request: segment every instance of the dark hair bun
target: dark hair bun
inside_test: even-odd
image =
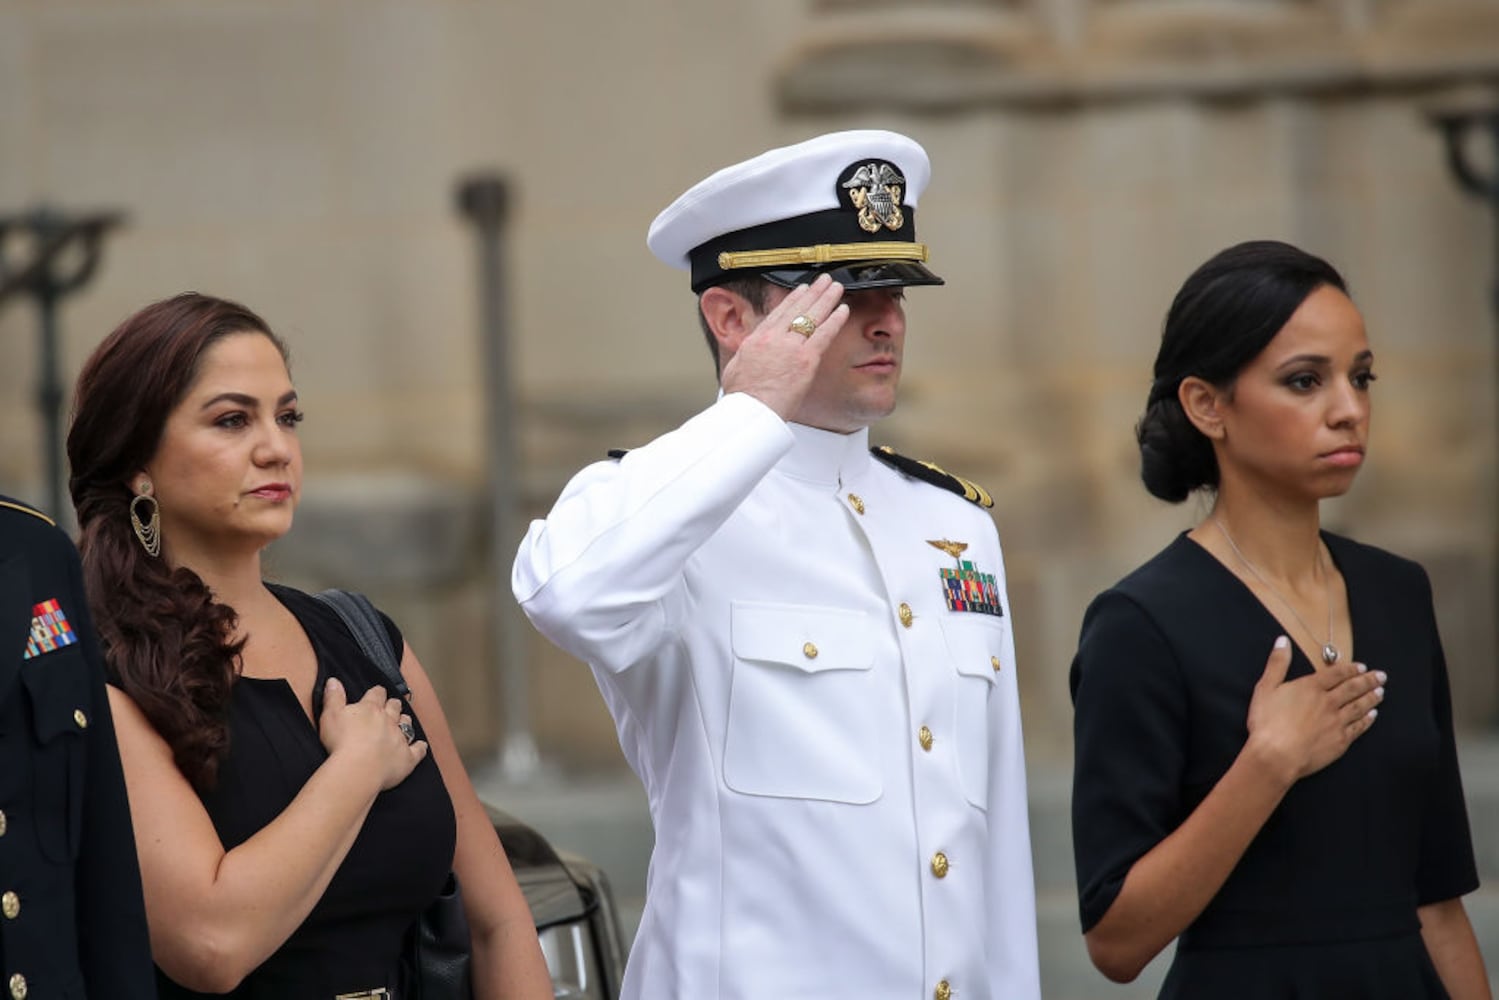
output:
[[[1135,429],[1141,455],[1141,476],[1146,489],[1158,498],[1171,503],[1181,503],[1195,490],[1203,486],[1216,487],[1218,482],[1218,468],[1210,441],[1189,421],[1176,395],[1168,395],[1151,402]]]

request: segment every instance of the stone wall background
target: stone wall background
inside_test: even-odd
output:
[[[270,568],[293,583],[364,588],[396,617],[438,682],[462,745],[482,756],[501,736],[485,484],[478,299],[473,233],[453,207],[456,179],[476,169],[501,169],[514,183],[508,282],[523,462],[515,475],[527,516],[542,514],[570,473],[611,447],[638,445],[711,401],[715,389],[684,279],[645,251],[644,230],[658,209],[706,172],[764,148],[835,128],[881,126],[912,133],[932,154],[935,181],[921,204],[922,234],[948,287],[913,291],[903,405],[873,436],[987,485],[1006,546],[1031,753],[1064,759],[1070,736],[1065,674],[1086,601],[1202,513],[1155,503],[1138,485],[1132,437],[1164,311],[1181,279],[1207,255],[1238,239],[1277,236],[1329,257],[1348,275],[1380,359],[1373,449],[1354,493],[1327,508],[1328,526],[1422,560],[1433,576],[1461,721],[1478,728],[1499,718],[1495,639],[1496,428],[1493,221],[1450,178],[1427,111],[1452,100],[1499,100],[1499,1],[1480,0],[638,0],[628,3],[359,0],[0,0],[0,214],[47,202],[67,210],[124,209],[130,225],[109,238],[99,276],[61,311],[66,377],[117,321],[147,301],[191,288],[245,300],[290,341],[306,412],[307,483],[297,529],[269,555]],[[586,670],[528,635],[531,716],[544,757],[568,769],[612,767],[620,760],[611,725]],[[33,395],[37,320],[23,301],[0,303],[0,493],[44,496]]]

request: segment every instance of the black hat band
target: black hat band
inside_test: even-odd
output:
[[[897,230],[873,234],[860,227],[856,214],[842,208],[834,208],[781,220],[724,234],[694,248],[689,254],[692,287],[696,291],[758,269],[793,266],[814,267],[820,263],[896,259],[922,261],[926,259],[925,245],[915,242],[915,208],[902,206],[902,224]],[[745,253],[775,251],[776,257],[769,263],[743,263]],[[819,262],[815,257],[823,247],[838,248],[838,255]],[[805,248],[815,259],[809,262],[799,256]],[[905,248],[893,253],[885,250],[892,245]],[[785,256],[788,252],[798,254],[795,259]]]

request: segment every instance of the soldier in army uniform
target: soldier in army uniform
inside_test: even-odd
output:
[[[18,1000],[105,998],[131,1000],[156,996],[133,833],[97,641],[87,609],[76,550],[50,519],[29,507],[0,496],[0,634],[5,644],[0,661],[0,996]]]
[[[512,590],[539,631],[590,666],[616,722],[621,745],[649,796],[656,838],[643,917],[625,975],[624,998],[1038,1000],[1036,927],[1014,648],[1000,544],[979,487],[868,444],[868,425],[894,409],[905,344],[904,287],[940,284],[915,236],[915,210],[930,170],[920,145],[890,131],[855,131],[822,136],[724,169],[691,188],[655,219],[647,243],[662,261],[689,271],[720,378],[720,399],[672,433],[576,475],[546,518],[532,524],[515,561]]]

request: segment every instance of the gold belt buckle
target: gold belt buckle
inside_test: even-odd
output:
[[[382,987],[376,989],[337,994],[333,1000],[394,1000],[394,994],[389,988]]]

